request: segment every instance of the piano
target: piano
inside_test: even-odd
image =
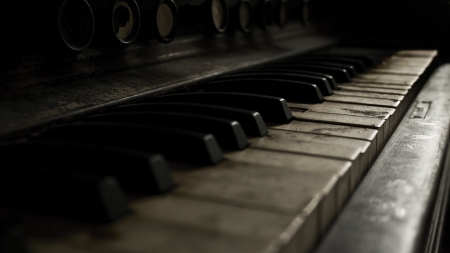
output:
[[[447,145],[449,136],[450,74],[447,52],[446,18],[450,5],[443,1],[395,1],[261,0],[56,0],[39,2],[24,0],[4,4],[4,43],[0,72],[0,165],[0,252],[53,253],[234,252],[295,253],[360,252],[441,252],[450,183]]]

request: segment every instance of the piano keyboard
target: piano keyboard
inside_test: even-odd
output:
[[[4,209],[7,214],[13,208],[34,210],[21,220],[28,248],[33,252],[62,252],[73,253],[90,252],[310,252],[344,206],[382,150],[400,122],[420,88],[417,82],[438,52],[431,50],[407,50],[390,53],[375,50],[333,48],[310,55],[299,56],[221,77],[204,85],[202,90],[192,93],[168,95],[148,99],[140,103],[118,107],[109,112],[87,118],[79,122],[53,127],[12,144],[1,144],[2,151],[8,155],[2,162],[13,169],[2,181],[2,203],[9,203]],[[10,189],[14,189],[14,199],[7,195]]]

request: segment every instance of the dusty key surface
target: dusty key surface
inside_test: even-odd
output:
[[[353,79],[357,82],[370,80],[371,82],[378,83],[386,83],[402,85],[406,85],[410,86],[414,84],[415,81],[417,81],[418,77],[416,76],[394,75],[384,74],[363,74]]]
[[[283,130],[271,129],[266,139],[275,139],[280,140],[280,143],[284,143],[286,140],[290,140],[289,144],[291,144],[293,140],[304,142],[307,146],[310,142],[330,145],[333,150],[337,147],[342,148],[351,156],[342,156],[337,157],[337,152],[331,155],[321,152],[322,156],[336,157],[339,159],[343,158],[353,162],[355,153],[356,150],[360,150],[359,158],[357,159],[361,161],[361,171],[365,171],[368,167],[370,163],[371,159],[375,159],[376,152],[369,153],[370,142],[366,141],[338,137],[321,135],[317,134],[305,133],[290,131]],[[278,150],[284,151],[283,149],[289,151],[288,148],[281,146]],[[253,138],[249,141],[253,142]],[[256,147],[253,144],[252,147]],[[342,151],[339,153],[343,153]]]
[[[388,94],[405,95],[407,94],[409,89],[403,88],[405,89],[388,88],[390,87],[384,86],[373,86],[362,84],[360,85],[357,84],[353,85],[341,85],[341,90],[348,91],[369,92],[384,94]]]
[[[378,131],[373,129],[357,127],[319,123],[299,121],[294,121],[288,124],[272,125],[271,124],[270,129],[286,130],[290,131],[306,133],[310,133],[327,136],[332,136],[367,141],[371,143],[369,147],[369,153],[374,153],[376,157],[379,154],[380,150],[377,150],[377,140],[376,138]]]
[[[330,158],[346,160],[351,161],[355,161],[358,157],[361,152],[361,149],[356,147],[347,147],[337,146],[332,144],[326,145],[319,143],[311,142],[306,140],[298,139],[278,138],[280,137],[276,134],[258,138],[254,138],[250,139],[251,147],[252,148],[283,151],[301,154],[326,157]]]
[[[361,105],[340,103],[328,102],[324,102],[320,104],[311,104],[293,103],[289,102],[288,105],[291,108],[302,108],[307,109],[311,111],[318,112],[330,113],[350,115],[358,116],[373,117],[382,117],[385,119],[389,118],[389,116],[394,114],[395,109],[382,107]]]
[[[352,188],[357,182],[358,178],[352,177],[352,175],[357,175],[356,167],[350,162],[339,160],[326,158],[322,158],[298,154],[297,154],[256,149],[248,149],[241,152],[232,152],[227,154],[227,159],[239,163],[244,163],[255,164],[265,166],[273,166],[283,168],[294,168],[300,171],[305,171],[309,173],[319,173],[332,174],[338,177],[337,185],[338,199],[338,206],[341,206],[345,201]]]
[[[32,240],[33,249],[37,252],[125,252],[244,252],[262,252],[278,241],[278,237],[298,217],[291,215],[287,215],[234,206],[223,203],[217,203],[178,196],[166,196],[162,197],[148,198],[136,201],[133,205],[134,213],[128,217],[113,224],[93,227],[89,229],[80,228],[70,223],[63,223],[64,227],[60,229],[69,233],[59,235],[57,240],[53,240],[49,244],[44,236],[39,237]],[[37,223],[36,226],[47,228],[48,232],[53,228],[63,226],[56,221],[49,224],[43,224]],[[312,235],[317,234],[317,224],[312,223],[309,228]],[[65,251],[66,247],[71,250]]]
[[[326,144],[307,141],[303,140],[300,138],[280,138],[276,135],[268,136],[261,138],[252,138],[251,149],[258,149],[270,151],[289,152],[289,153],[333,159],[352,162],[352,176],[354,185],[358,182],[365,165],[361,153],[361,148],[355,146],[345,147],[341,145]],[[263,160],[263,157],[259,158]]]
[[[370,93],[354,92],[344,91],[338,90],[340,91],[335,91],[334,94],[344,96],[352,96],[363,97],[381,99],[386,99],[391,100],[402,101],[404,97],[405,96],[400,95],[390,94]]]
[[[344,96],[337,94],[336,95],[330,96],[326,96],[324,97],[326,101],[335,102],[348,103],[366,105],[371,105],[388,107],[397,108],[400,103],[399,101],[395,100],[384,99],[374,98],[356,97]]]
[[[287,124],[273,124],[269,126],[270,128],[303,132],[335,136],[364,140],[377,142],[375,138],[378,132],[377,130],[366,127],[356,127],[344,125],[326,124],[328,123],[313,122],[299,121],[295,120]]]
[[[385,130],[389,127],[387,123],[384,126],[385,121],[382,117],[376,118],[363,117],[359,116],[345,115],[340,115],[336,118],[336,114],[327,113],[305,112],[292,111],[292,113],[297,120],[313,122],[352,126],[365,128],[365,127],[374,129],[378,131],[376,136],[377,140],[377,149],[379,153],[385,145],[386,139]]]
[[[401,75],[418,76],[422,74],[424,72],[425,68],[411,69],[406,68],[402,68],[395,66],[391,66],[393,65],[389,66],[380,66],[375,69],[371,70],[370,73],[379,74],[396,74]]]
[[[355,104],[339,103],[329,102],[325,102],[320,104],[311,104],[289,103],[288,104],[294,111],[298,108],[302,109],[302,108],[306,109],[311,112],[328,113],[349,115],[367,117],[371,117],[378,118],[382,117],[385,121],[384,125],[383,125],[385,129],[384,133],[386,139],[390,136],[395,129],[397,121],[396,118],[398,116],[395,109],[375,106],[370,106]],[[386,127],[389,126],[389,129]]]
[[[219,166],[214,166],[188,170],[183,169],[174,171],[174,175],[180,182],[179,187],[173,193],[196,198],[203,198],[249,208],[289,215],[298,215],[318,200],[319,230],[320,234],[334,217],[341,206],[339,200],[343,183],[349,183],[345,178],[339,177],[339,173],[345,173],[348,168],[346,164],[334,165],[333,170],[324,170],[316,165],[315,171],[309,172],[305,170],[300,170],[293,166],[285,167],[263,164],[239,162],[230,159]],[[309,211],[303,218],[309,219]],[[346,199],[348,196],[341,196]]]
[[[400,50],[395,53],[394,52],[394,56],[404,56],[426,58],[432,58],[438,55],[438,50]]]

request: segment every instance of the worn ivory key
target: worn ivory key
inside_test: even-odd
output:
[[[341,86],[341,90],[346,91],[367,92],[377,93],[384,94],[390,94],[403,95],[403,96],[407,94],[409,89],[405,88],[401,89],[395,88],[390,88],[383,84],[371,84],[353,83],[346,84],[342,85]]]
[[[322,143],[313,142],[300,138],[303,136],[296,136],[295,131],[290,135],[277,134],[277,130],[273,130],[274,134],[261,138],[253,138],[251,141],[251,148],[256,149],[261,149],[271,151],[287,152],[297,154],[335,159],[352,162],[352,168],[351,172],[354,186],[359,180],[360,176],[365,168],[366,162],[361,155],[361,147],[355,146],[349,146],[335,145],[331,143],[326,144]]]
[[[360,87],[371,88],[380,89],[380,91],[368,91],[371,93],[392,94],[390,95],[406,95],[410,89],[410,88],[406,86],[387,84],[379,84],[367,82],[362,83],[358,83],[354,82],[355,83],[344,83],[340,85],[343,87],[348,87],[342,89],[347,91],[347,88],[355,87]]]
[[[299,121],[304,121],[320,123],[334,124],[342,126],[350,126],[364,128],[370,128],[378,131],[378,134],[376,135],[377,141],[377,150],[381,151],[385,144],[386,139],[384,133],[386,126],[388,129],[388,125],[384,126],[384,121],[382,117],[378,118],[370,118],[358,116],[346,115],[340,115],[329,113],[321,113],[306,111],[300,111],[292,110],[294,117]]]
[[[302,148],[307,150],[309,152],[301,152],[305,154],[310,155],[318,154],[317,156],[351,161],[356,169],[358,170],[353,172],[353,178],[359,178],[369,166],[371,159],[375,159],[376,152],[369,153],[370,142],[366,141],[314,134],[274,129],[271,129],[269,134],[263,138],[256,138],[250,139],[251,147],[254,148],[283,151],[295,153],[301,153],[300,149]],[[343,150],[336,151],[341,148]]]
[[[360,105],[354,104],[350,104],[327,102],[325,102],[321,104],[315,104],[311,105],[307,104],[292,103],[288,103],[289,107],[293,108],[294,111],[296,107],[297,108],[302,108],[312,112],[327,113],[340,114],[358,116],[376,118],[382,118],[386,121],[383,125],[385,131],[383,131],[385,138],[389,138],[392,133],[395,129],[397,125],[396,114],[395,115],[396,110],[392,108],[387,108],[381,107]],[[389,126],[389,128],[386,127]]]
[[[340,95],[334,95],[336,96],[325,97],[326,101],[340,103],[354,104],[361,105],[374,106],[381,107],[394,108],[396,116],[395,118],[400,118],[396,115],[402,116],[407,108],[408,103],[409,99],[405,99],[405,103],[403,103],[403,100],[401,101],[389,99],[373,98],[344,96]]]
[[[394,74],[401,75],[416,76],[420,76],[424,72],[426,68],[422,67],[423,66],[415,67],[411,67],[413,68],[402,66],[404,65],[390,64],[383,64],[374,69],[373,69],[369,72],[372,74]]]
[[[302,215],[289,215],[233,205],[228,203],[213,202],[202,199],[196,199],[188,196],[176,195],[171,194],[159,197],[136,199],[132,205],[133,213],[123,219],[111,224],[94,226],[87,229],[68,222],[62,222],[58,220],[47,220],[46,224],[37,223],[35,227],[44,227],[51,233],[52,229],[58,228],[60,232],[64,230],[63,237],[60,233],[51,240],[41,235],[37,235],[27,243],[33,247],[33,252],[40,253],[55,253],[66,252],[70,253],[91,252],[95,253],[104,252],[116,252],[120,253],[133,252],[157,252],[161,251],[171,253],[181,252],[196,253],[217,252],[221,253],[232,252],[264,252],[274,246],[284,246],[279,237],[294,224],[298,224],[296,232],[301,233],[303,246],[307,249],[311,248],[319,233],[319,219],[317,215],[317,209],[312,209],[310,219],[305,220]],[[292,240],[301,240],[296,235]]]
[[[335,91],[334,94],[342,96],[347,96],[362,97],[380,99],[386,99],[391,100],[402,101],[404,98],[404,96],[400,95],[393,94],[389,94],[371,93],[353,92],[349,91],[345,91],[339,90],[340,91]]]
[[[361,82],[368,81],[376,83],[385,83],[401,85],[412,86],[414,83],[419,78],[416,76],[394,75],[384,74],[363,74],[354,79],[355,82]]]
[[[248,149],[237,154],[230,154],[228,160],[219,165],[195,169],[182,169],[174,171],[174,175],[180,183],[179,187],[173,193],[177,195],[191,196],[197,199],[207,199],[248,208],[289,215],[300,215],[305,219],[309,219],[312,214],[317,213],[319,221],[319,234],[323,233],[326,227],[332,220],[347,198],[350,191],[349,186],[349,175],[350,163],[337,160],[318,158],[309,159],[308,156],[299,156],[295,154]],[[258,156],[261,160],[261,155],[269,155],[273,161],[267,162],[249,161],[248,155],[252,157]],[[295,162],[297,159],[306,161]]]
[[[343,138],[351,140],[360,140],[369,142],[370,144],[368,148],[370,156],[371,157],[370,164],[374,163],[374,159],[378,156],[377,143],[377,138],[376,138],[378,131],[373,129],[357,127],[319,123],[311,122],[293,121],[288,124],[271,125],[269,129],[275,129],[292,131],[297,132],[314,134],[319,135],[325,137],[336,137]]]
[[[252,179],[259,183],[268,185],[275,184],[279,187],[284,177],[289,178],[290,173],[293,177],[298,173],[310,178],[311,181],[315,179],[309,174],[323,177],[328,180],[326,185],[333,186],[330,188],[318,187],[321,189],[327,189],[325,196],[329,196],[332,188],[335,200],[325,198],[324,206],[328,206],[321,215],[325,224],[332,220],[333,214],[326,210],[333,210],[332,207],[338,208],[342,207],[356,183],[356,179],[352,179],[351,172],[355,170],[353,164],[347,161],[325,158],[275,151],[255,149],[247,149],[240,152],[231,152],[226,155],[229,162],[222,163],[226,171],[243,168],[240,164],[247,164],[245,168],[250,168],[260,169],[260,174]],[[282,206],[288,206],[291,210],[296,203],[283,203],[289,200],[290,195],[286,195],[283,199],[269,201],[265,204],[270,205],[266,208],[277,210]],[[266,195],[264,198],[278,198],[273,194]],[[248,174],[244,173],[241,180],[235,182],[242,182]],[[268,171],[259,168],[275,168],[275,170]],[[260,200],[255,199],[248,202],[249,205]],[[273,173],[277,174],[271,178],[267,177]],[[275,207],[279,201],[281,206]],[[296,173],[290,172],[292,168]],[[333,181],[330,177],[334,177]],[[316,183],[320,184],[320,180]],[[283,185],[282,188],[287,187]],[[297,182],[303,182],[302,180]],[[249,184],[250,182],[244,183]]]
[[[409,57],[426,58],[431,59],[436,56],[437,56],[438,52],[437,50],[400,50],[395,53],[394,56],[404,56]]]
[[[412,99],[414,98],[412,93],[409,93],[409,89],[388,89],[383,87],[382,88],[383,84],[378,84],[381,85],[377,88],[372,87],[372,84],[348,84],[340,86],[342,87],[342,91],[350,93],[358,93],[354,95],[359,97],[359,94],[364,93],[363,97],[364,96],[370,96],[366,94],[380,94],[398,96],[402,96],[402,100],[399,100],[400,104],[399,104],[398,108],[400,108],[398,114],[401,115],[408,109],[408,105],[410,104]]]

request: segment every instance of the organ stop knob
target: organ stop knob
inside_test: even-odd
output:
[[[179,16],[177,7],[175,3],[171,0],[162,0],[153,8],[154,26],[153,31],[154,29],[155,38],[159,41],[163,43],[168,43],[174,39],[176,35],[178,27],[179,20]]]
[[[89,4],[84,0],[65,0],[61,5],[58,14],[58,20],[57,24],[60,36],[65,44],[71,49],[76,51],[80,51],[88,47],[93,39],[94,31],[94,18],[92,10]]]
[[[117,0],[113,6],[112,15],[112,27],[114,31],[116,37],[120,42],[124,44],[128,44],[132,42],[136,39],[139,32],[140,22],[140,13],[137,5],[134,0]]]

